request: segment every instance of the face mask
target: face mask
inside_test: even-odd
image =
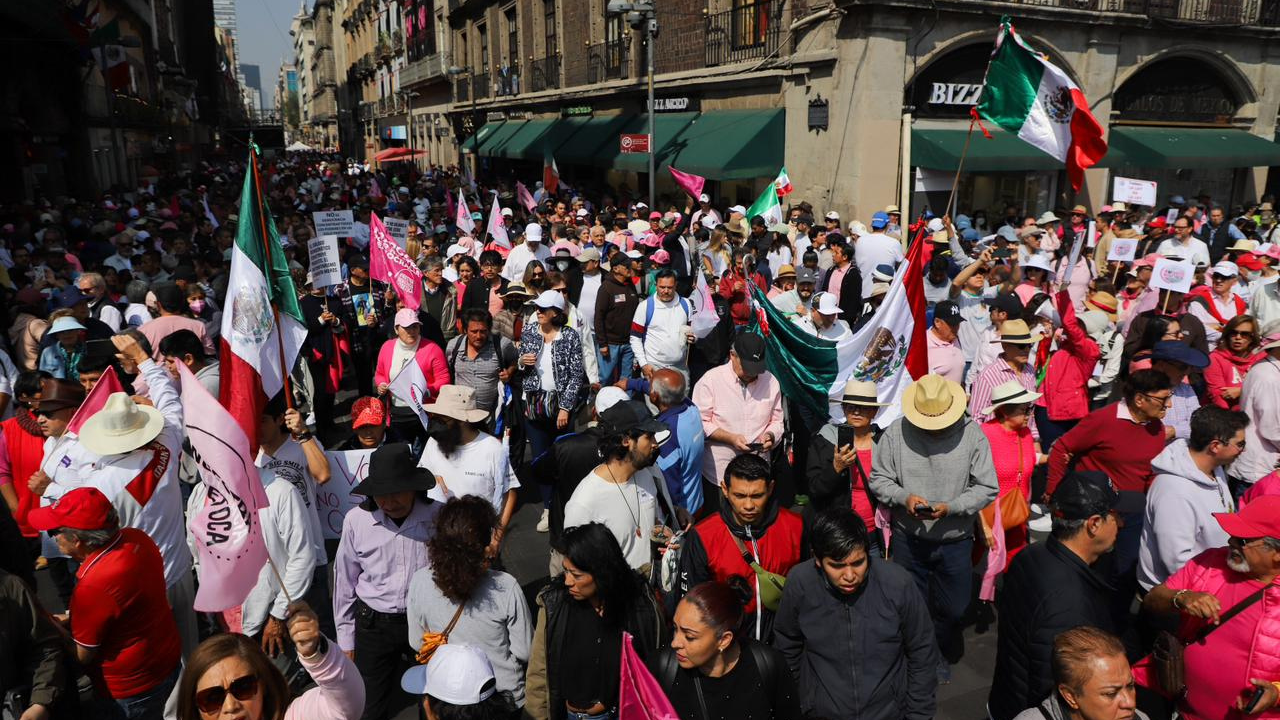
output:
[[[201,315],[206,306],[206,300],[195,300],[190,302],[189,303],[189,307],[194,314]]]

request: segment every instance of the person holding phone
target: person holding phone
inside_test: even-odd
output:
[[[860,517],[868,529],[873,549],[882,555],[885,548],[876,531],[876,508],[879,503],[871,493],[867,480],[872,468],[873,452],[879,431],[872,422],[886,404],[878,401],[876,383],[869,381],[850,380],[846,383],[841,400],[844,423],[827,423],[813,438],[808,457],[808,473],[812,511],[806,512],[807,517],[830,506],[850,509]]]

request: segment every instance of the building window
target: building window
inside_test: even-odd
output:
[[[515,6],[512,6],[505,11],[505,18],[507,34],[507,64],[512,67],[517,66],[519,58],[517,13]]]
[[[486,24],[479,24],[476,29],[478,36],[480,55],[479,69],[481,73],[487,73],[489,70],[489,37]]]
[[[766,41],[772,19],[770,15],[772,0],[734,0],[733,11],[733,45],[735,49],[763,45]]]
[[[557,20],[557,16],[556,0],[544,0],[544,17],[545,53],[547,57],[557,54],[558,50]]]

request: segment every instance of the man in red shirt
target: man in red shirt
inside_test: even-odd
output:
[[[120,716],[135,720],[161,720],[166,702],[178,679],[180,667],[180,641],[176,623],[168,605],[162,560],[156,544],[141,530],[120,527],[118,516],[110,501],[97,488],[83,487],[68,492],[52,505],[31,510],[27,519],[34,529],[53,532],[60,551],[80,563],[77,585],[71,596],[69,612],[71,634],[76,644],[77,658],[83,666],[96,668],[100,674],[96,679],[100,696],[120,708],[100,711],[103,716]]]

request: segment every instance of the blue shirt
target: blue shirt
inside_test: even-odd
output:
[[[687,397],[682,403],[658,414],[657,419],[668,427],[671,433],[666,442],[661,445],[657,466],[662,472],[672,500],[677,507],[683,507],[693,515],[700,509],[704,501],[702,489],[702,470],[705,436],[699,408]],[[628,380],[628,392],[636,394],[648,394],[649,382],[642,378]]]

